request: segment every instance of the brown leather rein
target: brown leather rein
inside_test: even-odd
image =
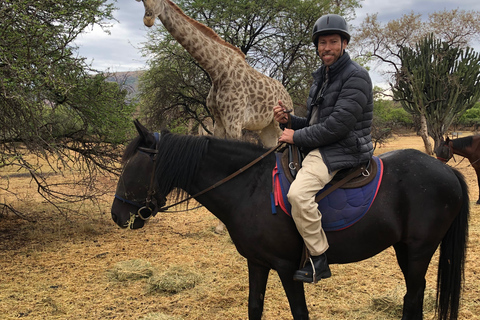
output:
[[[273,147],[263,154],[248,164],[221,180],[207,188],[195,194],[173,204],[166,206],[164,206],[158,209],[159,212],[166,212],[169,208],[173,207],[197,197],[202,195],[212,190],[234,178],[254,165],[263,159],[270,154],[280,149],[284,146],[284,143],[278,143],[277,146]],[[139,147],[138,149],[141,151],[154,154],[153,161],[153,170],[146,200],[146,204],[144,207],[149,207],[149,204],[152,200],[151,199],[155,192],[154,189],[154,176],[156,156],[158,152],[158,149],[153,149],[149,148]],[[140,218],[144,220],[148,220],[152,215],[146,218],[141,215],[140,214]]]

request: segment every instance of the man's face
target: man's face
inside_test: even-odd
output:
[[[331,35],[323,35],[319,36],[318,41],[318,46],[317,48],[319,55],[323,62],[324,66],[330,66],[339,59],[347,45],[347,40],[344,38],[342,47],[342,40],[340,34],[333,34]]]

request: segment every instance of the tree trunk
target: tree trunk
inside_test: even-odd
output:
[[[427,122],[426,117],[422,114],[420,114],[420,127],[419,134],[422,138],[424,142],[425,150],[426,153],[430,155],[433,155],[433,152],[432,145],[429,139],[428,132]]]

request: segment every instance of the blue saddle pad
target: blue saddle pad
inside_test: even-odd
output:
[[[349,227],[361,219],[367,212],[374,200],[380,186],[383,174],[383,162],[379,158],[374,156],[372,160],[377,162],[377,173],[375,179],[367,185],[358,188],[348,189],[344,189],[340,187],[324,198],[318,203],[319,209],[322,214],[322,226],[325,231],[338,231]],[[291,216],[291,206],[286,196],[290,187],[290,184],[285,175],[281,163],[281,154],[278,152],[276,166],[272,173],[273,181],[272,206],[272,212],[276,214],[276,207],[278,206],[286,213]],[[329,189],[332,185],[327,185],[323,190]]]

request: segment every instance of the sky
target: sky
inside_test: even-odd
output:
[[[142,3],[132,0],[117,0],[116,5],[117,9],[113,15],[118,21],[114,21],[110,31],[110,35],[104,32],[99,28],[89,29],[77,38],[75,44],[79,47],[78,54],[83,57],[97,70],[114,72],[129,71],[135,71],[146,69],[147,58],[142,56],[141,48],[147,40],[146,36],[148,29],[143,23],[144,8]],[[480,11],[480,0],[402,0],[398,1],[376,0],[360,0],[362,8],[356,9],[356,19],[350,23],[354,26],[359,26],[367,14],[378,13],[378,20],[383,23],[400,17],[413,11],[417,14],[421,14],[426,19],[431,12],[456,9]],[[374,69],[370,71],[374,85],[381,85],[383,80],[379,73]],[[480,52],[480,43],[473,46],[476,50]],[[161,23],[158,19],[155,23]]]

